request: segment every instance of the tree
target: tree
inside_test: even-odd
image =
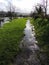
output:
[[[7,5],[8,10],[7,17],[8,15],[11,21],[16,15],[15,8],[15,5],[14,7],[11,1],[8,1],[8,7]]]
[[[38,15],[42,15],[43,14],[43,10],[40,4],[38,7],[36,5],[36,12]]]
[[[32,14],[35,19],[39,17],[43,17],[44,16],[44,12],[42,7],[43,6],[39,5],[35,7],[35,11],[32,13],[34,14]]]
[[[47,10],[48,4],[48,0],[43,0],[43,6],[45,9],[45,15],[47,15]]]

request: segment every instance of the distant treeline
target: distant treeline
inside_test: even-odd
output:
[[[24,15],[20,13],[8,11],[9,12],[1,11],[0,12],[0,17],[28,17],[30,15]]]
[[[17,13],[16,12],[12,12],[8,11],[9,12],[1,11],[0,12],[0,17],[8,17],[13,16],[17,16]]]

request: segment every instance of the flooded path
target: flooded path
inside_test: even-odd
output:
[[[25,36],[24,36],[23,40],[22,40],[20,45],[21,51],[16,57],[14,65],[41,65],[41,62],[40,62],[38,54],[40,49],[39,48],[36,44],[37,42],[35,37],[34,26],[31,26],[30,21],[31,20],[27,20],[26,27],[24,31]]]

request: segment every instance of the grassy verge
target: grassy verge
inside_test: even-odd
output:
[[[22,38],[24,34],[23,32],[25,27],[26,22],[26,18],[22,18],[24,19],[17,19],[11,20],[13,21],[5,24],[4,25],[1,29],[0,27],[0,65],[9,65],[7,64],[11,62],[11,61],[14,57],[19,51],[19,45]]]
[[[36,20],[32,19],[31,22],[35,27],[35,31],[37,40],[38,40],[38,44],[43,52],[45,52],[49,58],[49,20],[47,19],[37,18]]]

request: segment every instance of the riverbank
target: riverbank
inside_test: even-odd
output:
[[[0,28],[0,65],[9,65],[10,62],[13,62],[13,59],[16,54],[17,56],[17,54],[19,51],[19,46],[20,42],[22,39],[24,35],[23,31],[25,27],[26,21],[28,19],[24,18],[20,18],[22,19],[16,19],[12,20],[12,22],[7,23],[3,25],[4,26]]]
[[[49,65],[49,59],[48,61],[49,57],[49,24],[48,19],[44,19],[40,18],[34,19],[32,17],[31,21],[32,25],[34,25],[36,35],[35,35],[38,42],[38,46],[40,47],[40,53],[39,54],[40,60],[42,64],[43,65]],[[43,58],[43,59],[42,60],[42,58]]]

